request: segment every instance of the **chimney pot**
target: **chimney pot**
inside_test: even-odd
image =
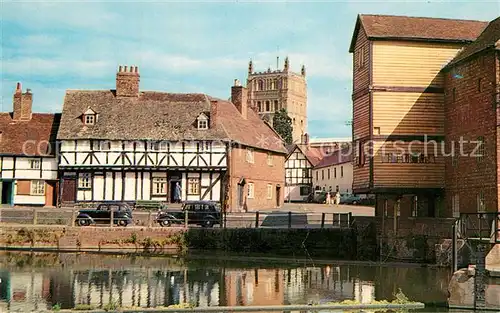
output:
[[[16,90],[13,97],[13,120],[30,120],[32,115],[32,102],[33,96],[31,92],[31,89],[27,89],[25,94],[22,91],[20,83],[17,83]]]
[[[120,64],[118,71],[118,72],[122,72],[122,70],[123,70],[121,65]]]
[[[22,87],[20,82],[17,82],[16,89],[16,93],[21,93],[22,91]]]
[[[127,72],[128,68],[128,66],[124,66],[124,72]]]

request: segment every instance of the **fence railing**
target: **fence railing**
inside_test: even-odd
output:
[[[462,213],[457,223],[457,233],[459,238],[469,240],[488,241],[492,243],[500,243],[500,212],[482,212],[478,213]]]
[[[126,226],[157,227],[198,227],[202,226],[226,228],[350,228],[353,222],[352,213],[322,213],[300,212],[267,212],[263,211],[247,212],[233,212],[214,214],[213,212],[161,211],[168,214],[168,218],[158,218],[157,212],[149,211],[135,211],[125,214],[126,211],[103,211],[87,217],[80,215],[79,209],[56,209],[36,208],[32,209],[20,208],[0,208],[0,225],[54,225],[78,227],[89,226],[115,227]]]

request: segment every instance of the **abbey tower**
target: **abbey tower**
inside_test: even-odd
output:
[[[293,131],[293,142],[300,142],[301,136],[307,132],[307,87],[305,66],[302,66],[300,75],[291,71],[288,56],[285,61],[283,70],[277,70],[271,71],[270,67],[266,72],[254,72],[253,61],[249,61],[247,82],[248,98],[248,104],[257,110],[261,118],[271,123],[274,112],[285,107],[292,121]]]

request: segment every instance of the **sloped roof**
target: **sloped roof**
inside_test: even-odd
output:
[[[303,144],[292,144],[294,145],[287,146],[288,152],[287,158],[296,150],[294,149],[299,149],[300,151],[306,158],[311,164],[313,166],[314,166],[319,163],[323,156],[322,153],[321,149],[317,148],[311,148],[310,146]]]
[[[331,155],[325,157],[313,168],[322,168],[339,164],[347,163],[352,161],[352,149],[348,148],[343,149],[334,151]]]
[[[449,66],[459,62],[469,57],[486,49],[493,48],[500,49],[500,17],[499,17],[489,23],[488,25],[475,41],[463,48],[447,66]]]
[[[12,113],[0,113],[0,130],[1,134],[0,147],[0,154],[5,155],[49,156],[55,156],[55,141],[60,118],[60,114],[55,114],[33,113],[31,120],[16,121],[12,120]]]
[[[159,92],[141,92],[138,97],[115,97],[115,90],[98,90],[94,91],[68,90],[65,96],[60,127],[57,138],[61,140],[78,139],[133,140],[165,140],[170,141],[193,140],[214,140],[233,141],[256,148],[286,153],[283,143],[267,125],[249,107],[246,120],[243,118],[235,106],[230,102],[223,100],[212,98],[204,94],[183,94]],[[211,100],[218,100],[218,113],[215,127],[204,130],[197,130],[196,119],[202,113],[210,117]],[[95,125],[87,126],[81,122],[80,117],[89,107],[100,114],[98,121]]]
[[[353,52],[358,32],[361,27],[365,32],[368,39],[387,39],[429,41],[456,42],[471,42],[475,40],[488,24],[488,22],[483,21],[419,17],[384,15],[366,15],[362,14],[358,16],[350,47],[349,52]]]

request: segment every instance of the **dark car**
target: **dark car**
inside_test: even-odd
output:
[[[346,204],[353,205],[360,204],[362,203],[362,199],[357,195],[349,194],[342,194],[341,196],[340,203],[342,204]]]
[[[132,223],[132,210],[128,204],[124,203],[101,203],[94,209],[84,209],[80,210],[78,215],[76,218],[76,225],[81,226],[89,226],[95,224],[110,224],[111,220],[111,212],[113,212],[113,224],[121,226],[126,226]]]
[[[220,206],[217,202],[209,201],[188,201],[183,204],[181,211],[159,211],[156,218],[156,222],[163,227],[167,227],[173,224],[185,224],[186,215],[188,224],[195,224],[204,227],[212,227],[218,223],[220,226],[221,218],[221,210]]]

